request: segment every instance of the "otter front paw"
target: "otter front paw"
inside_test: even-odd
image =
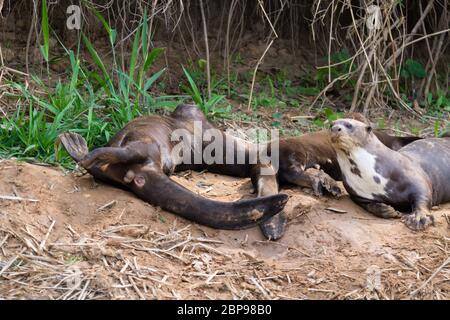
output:
[[[411,214],[403,216],[402,220],[408,228],[409,228],[415,231],[419,231],[424,230],[430,226],[430,225],[434,225],[434,221],[435,221],[433,216],[424,212],[416,212]]]
[[[366,210],[375,215],[379,217],[387,219],[390,218],[399,218],[403,216],[403,214],[392,207],[384,203],[371,202],[369,203],[361,205],[366,209]]]
[[[311,176],[312,182],[312,188],[316,196],[322,196],[325,191],[329,193],[335,197],[341,196],[342,192],[337,182],[322,170],[314,169],[316,168],[312,168],[305,171]]]

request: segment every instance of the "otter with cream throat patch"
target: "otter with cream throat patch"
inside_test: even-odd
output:
[[[430,210],[431,206],[450,201],[450,138],[430,138],[415,141],[396,151],[387,148],[376,136],[369,125],[353,119],[342,119],[334,122],[330,130],[332,145],[336,152],[339,165],[342,173],[344,186],[354,201],[371,213],[384,218],[392,218],[401,217],[407,226],[414,230],[423,230],[435,222]],[[408,211],[412,214],[402,214]]]

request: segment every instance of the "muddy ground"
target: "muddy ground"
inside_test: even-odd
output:
[[[0,298],[99,299],[213,299],[221,298],[242,299],[344,299],[367,298],[396,299],[450,299],[450,231],[449,226],[450,204],[444,205],[434,211],[436,225],[423,232],[412,232],[398,220],[385,220],[374,217],[357,206],[345,195],[339,199],[324,197],[319,199],[296,187],[284,188],[290,199],[286,209],[290,221],[285,237],[276,242],[265,241],[258,228],[239,231],[221,231],[203,227],[147,204],[128,192],[95,182],[91,176],[56,168],[17,162],[12,160],[0,160],[0,269]],[[212,199],[229,201],[253,196],[250,179],[240,179],[207,173],[185,172],[173,178],[190,189]],[[326,208],[340,209],[346,213],[331,211]]]

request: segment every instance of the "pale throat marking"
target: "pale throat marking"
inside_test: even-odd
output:
[[[345,178],[346,183],[354,190],[358,196],[368,199],[373,200],[375,195],[385,195],[385,190],[388,180],[375,171],[376,160],[376,156],[370,153],[362,147],[354,147],[350,152],[350,156],[348,157],[342,150],[337,150],[337,157],[341,171]],[[349,157],[355,162],[361,176],[359,176],[352,172],[353,165],[350,162]],[[380,182],[378,184],[375,180]]]

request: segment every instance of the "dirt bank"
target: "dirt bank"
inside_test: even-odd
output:
[[[294,187],[283,190],[291,196],[286,210],[290,218],[290,225],[284,238],[277,242],[266,242],[257,228],[240,231],[220,231],[197,225],[147,204],[127,192],[97,183],[88,175],[81,176],[50,167],[0,160],[0,230],[0,298],[102,299],[145,298],[151,299],[248,298],[276,299],[299,298],[419,298],[450,299],[450,265],[444,265],[450,254],[450,229],[446,215],[450,215],[450,205],[445,205],[434,212],[438,224],[425,232],[415,233],[406,228],[400,221],[378,219],[359,208],[345,196],[338,200],[327,198],[317,199]],[[174,178],[185,186],[210,198],[230,201],[244,197],[252,197],[251,181],[206,173],[186,172]],[[347,213],[338,213],[325,209],[330,207],[342,210]]]

